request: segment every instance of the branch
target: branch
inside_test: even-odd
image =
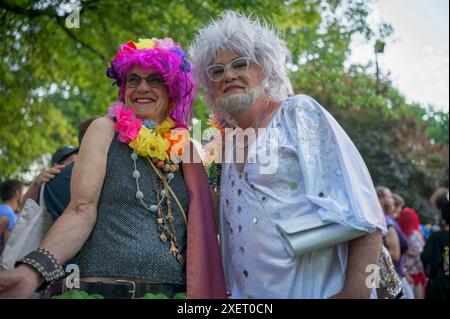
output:
[[[55,12],[52,7],[42,10],[28,9],[17,5],[4,2],[0,2],[0,8],[5,9],[5,10],[13,13],[31,18],[33,18],[39,16],[51,16],[55,14]]]
[[[4,2],[0,2],[0,8],[4,9],[15,14],[25,16],[32,19],[36,17],[45,16],[55,20],[57,24],[61,27],[68,36],[77,43],[80,43],[82,46],[96,55],[105,63],[109,60],[99,51],[95,48],[90,45],[77,37],[74,33],[65,27],[65,17],[61,17],[56,14],[54,7],[50,7],[43,10],[28,9],[17,5]],[[100,0],[92,0],[90,1],[86,1],[80,11],[80,15],[85,7],[92,7]]]
[[[84,47],[90,51],[98,56],[102,61],[102,62],[107,63],[108,59],[98,50],[87,43],[80,39],[71,31],[67,28],[66,28],[64,23],[64,19],[58,17],[56,20],[57,23],[66,34],[73,40],[77,43],[79,43]]]

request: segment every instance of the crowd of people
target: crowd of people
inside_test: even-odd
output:
[[[25,194],[22,183],[13,179],[0,185],[0,250],[13,244],[15,224],[27,202],[36,202],[52,217],[52,224],[42,241],[0,273],[0,298],[71,298],[73,289],[67,286],[65,264],[76,264],[79,268],[79,291],[104,298],[149,298],[155,295],[171,298],[400,298],[448,298],[448,189],[439,189],[432,197],[433,204],[442,214],[440,231],[425,234],[417,213],[386,187],[375,187],[361,156],[345,132],[330,114],[310,96],[294,95],[286,67],[290,55],[285,42],[262,20],[227,11],[198,32],[190,48],[190,56],[170,38],[132,41],[121,44],[106,73],[118,88],[118,98],[105,115],[87,120],[79,126],[79,148],[65,147],[57,150],[52,158],[52,165],[33,181]],[[225,156],[224,162],[216,163],[215,178],[209,178],[197,150],[188,139],[195,97],[201,85],[217,128],[222,132],[231,132],[232,147],[227,150],[227,134],[220,135]],[[266,144],[276,153],[277,169],[268,172],[266,163],[255,153]],[[368,265],[379,265],[379,278],[367,285]],[[255,141],[237,142],[244,130],[254,130]]]
[[[402,197],[398,194],[393,193],[389,188],[379,185],[376,189],[379,200],[385,214],[388,233],[383,242],[386,247],[395,266],[395,270],[401,281],[402,288],[398,298],[409,299],[439,298],[448,299],[448,195],[448,189],[444,188],[437,189],[430,199],[432,204],[438,212],[439,225],[429,229],[420,222],[419,214],[414,209],[407,207]]]

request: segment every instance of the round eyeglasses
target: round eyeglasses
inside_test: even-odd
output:
[[[132,74],[126,78],[126,85],[131,88],[137,88],[140,84],[143,79],[145,79],[146,84],[150,87],[152,88],[156,88],[161,87],[164,83],[164,82],[161,76],[157,75],[151,75],[145,78],[143,78],[135,74]]]
[[[245,72],[249,69],[251,58],[247,57],[240,57],[233,60],[226,65],[220,64],[216,64],[206,67],[206,73],[209,79],[213,81],[219,81],[223,79],[227,71],[230,70],[237,74],[241,74]]]

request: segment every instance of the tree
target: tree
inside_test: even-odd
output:
[[[197,30],[227,8],[264,17],[277,28],[286,40],[292,53],[292,62],[289,66],[291,79],[296,92],[313,96],[339,120],[363,155],[376,184],[384,184],[401,193],[411,205],[423,211],[429,211],[428,198],[434,186],[448,185],[448,114],[418,105],[408,105],[401,94],[392,87],[389,76],[380,69],[378,83],[367,71],[372,64],[345,67],[353,36],[360,33],[369,41],[383,43],[393,30],[389,25],[383,24],[373,29],[366,22],[375,0],[290,0],[278,1],[256,0],[191,0],[169,1],[151,0],[139,1],[87,0],[76,1],[79,12],[79,28],[70,28],[65,19],[78,17],[70,1],[3,0],[0,4],[0,60],[0,119],[2,124],[0,128],[0,179],[15,177],[28,170],[33,162],[44,167],[45,160],[57,147],[75,143],[75,124],[91,116],[105,114],[109,105],[116,98],[117,90],[105,76],[105,72],[119,44],[133,39],[170,36],[187,48]],[[205,124],[210,111],[201,98],[195,102],[195,116]]]

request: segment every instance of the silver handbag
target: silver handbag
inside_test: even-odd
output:
[[[308,214],[291,219],[277,222],[275,225],[280,234],[286,249],[291,256],[301,256],[316,251],[328,248],[339,244],[368,234],[367,232],[352,228],[333,222],[325,222],[316,214]]]

